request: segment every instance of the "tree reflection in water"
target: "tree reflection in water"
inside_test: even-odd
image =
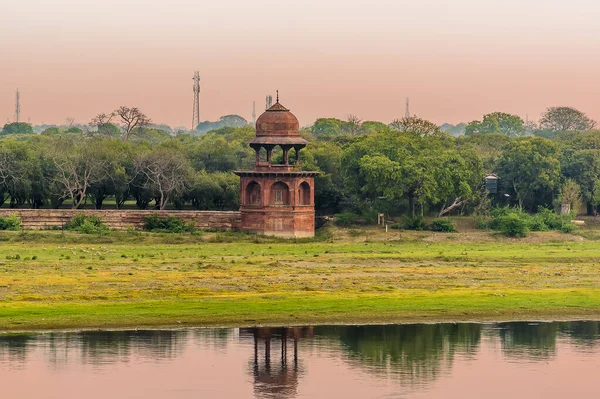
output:
[[[481,335],[481,324],[438,324],[424,325],[353,326],[325,327],[315,327],[315,337],[326,337],[332,340],[340,340],[342,350],[346,353],[348,361],[355,367],[361,367],[370,372],[382,376],[396,375],[401,385],[421,385],[435,380],[440,373],[451,368],[455,353],[458,351],[466,355],[473,355],[477,350]]]
[[[561,343],[580,351],[589,351],[591,347],[600,346],[600,322],[533,323],[520,322],[489,324],[446,324],[367,326],[325,326],[294,328],[255,328],[237,329],[204,329],[149,331],[119,331],[0,335],[0,365],[6,369],[26,369],[28,362],[42,360],[55,370],[67,365],[88,364],[100,366],[148,359],[159,362],[180,359],[186,349],[200,348],[225,355],[236,351],[249,358],[247,369],[257,398],[291,398],[297,395],[299,385],[310,364],[302,359],[324,356],[341,359],[351,367],[368,373],[372,376],[390,377],[401,386],[423,386],[431,383],[453,367],[457,353],[464,358],[475,358],[485,336],[485,342],[498,343],[504,356],[513,359],[545,360],[556,356]]]

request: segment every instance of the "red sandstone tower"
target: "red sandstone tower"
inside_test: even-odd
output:
[[[290,111],[280,104],[277,97],[277,102],[263,113],[256,121],[256,137],[248,143],[256,151],[256,163],[253,171],[235,171],[241,177],[240,193],[242,230],[282,237],[313,237],[315,226],[314,197],[314,177],[319,172],[309,171],[300,171],[298,152],[309,143],[299,135],[299,121]],[[279,154],[274,157],[277,147],[280,147]],[[294,160],[290,159],[292,148],[294,152]]]

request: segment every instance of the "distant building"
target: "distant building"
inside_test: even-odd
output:
[[[247,231],[282,237],[313,237],[315,226],[314,197],[314,178],[319,172],[299,170],[299,151],[309,143],[299,135],[299,123],[296,117],[277,100],[276,103],[266,110],[256,121],[256,137],[248,143],[256,152],[255,168],[251,171],[235,171],[241,178],[240,194],[241,228]],[[281,158],[274,159],[273,155],[278,146],[282,151]],[[291,159],[291,149],[295,150],[293,159]]]

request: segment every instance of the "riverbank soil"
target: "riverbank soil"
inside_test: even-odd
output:
[[[0,232],[0,331],[14,330],[167,326],[276,325],[324,323],[376,323],[478,320],[599,319],[600,314],[600,229],[594,218],[573,235],[554,232],[531,233],[527,238],[511,239],[490,231],[475,230],[468,219],[458,219],[459,233],[389,231],[373,227],[346,229],[330,228],[320,231],[317,238],[293,241],[235,233],[165,234],[116,231],[101,236],[55,231]]]

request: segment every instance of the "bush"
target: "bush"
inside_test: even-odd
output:
[[[426,226],[425,220],[424,220],[423,216],[418,215],[420,216],[411,217],[407,217],[405,220],[404,224],[404,228],[408,230],[424,230]]]
[[[8,215],[10,216],[4,218],[0,218],[0,230],[19,230],[21,227],[21,218],[16,215]]]
[[[498,229],[507,236],[512,237],[527,237],[529,230],[528,221],[519,214],[515,212],[496,218],[498,222]]]
[[[358,224],[359,220],[359,216],[351,212],[342,212],[344,213],[335,214],[334,217],[334,223],[336,226],[345,227],[349,227]]]
[[[577,230],[578,226],[570,222],[567,222],[562,225],[560,230],[564,233],[571,233],[576,230]]]
[[[491,222],[490,218],[483,216],[480,215],[475,218],[475,228],[477,229],[486,230],[490,228],[490,222]]]
[[[437,232],[456,232],[455,224],[454,223],[451,219],[447,218],[439,218],[433,220],[430,225],[430,229]]]
[[[100,234],[108,232],[109,228],[97,217],[93,215],[88,215],[81,213],[74,217],[65,225],[65,229],[70,230],[77,231],[84,234]]]
[[[543,215],[539,214],[535,214],[535,215],[527,217],[528,225],[530,230],[533,231],[545,231],[549,230],[549,226],[546,223],[545,217]]]
[[[176,233],[189,232],[194,230],[194,223],[186,223],[182,220],[173,216],[169,216],[164,218],[159,217],[158,214],[152,214],[154,215],[147,216],[144,221],[144,229],[153,232]]]

